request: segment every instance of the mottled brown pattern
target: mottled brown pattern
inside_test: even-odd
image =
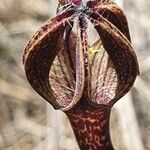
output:
[[[72,126],[77,140],[80,148],[82,150],[113,150],[113,149],[110,138],[109,129],[109,122],[110,112],[110,108],[104,106],[100,108],[92,107],[94,106],[89,105],[85,99],[82,99],[78,105],[74,108],[66,112],[67,115],[70,121]]]
[[[49,84],[49,75],[50,67],[55,57],[59,50],[59,48],[63,43],[63,38],[62,40],[63,33],[67,24],[69,14],[68,12],[62,15],[66,15],[66,19],[64,20],[59,21],[61,17],[61,15],[49,21],[43,26],[39,29],[37,33],[33,36],[32,40],[27,44],[24,54],[23,59],[25,66],[26,75],[28,80],[31,85],[44,99],[53,104],[55,108],[59,108],[61,107],[57,101],[53,101],[55,98],[55,94],[52,90]]]
[[[129,35],[129,30],[128,26],[127,19],[124,12],[120,9],[120,7],[115,4],[116,3],[110,2],[104,5],[102,5],[102,4],[97,7],[98,10],[100,14],[110,22],[116,26],[127,38],[130,42],[131,41],[130,34]]]
[[[107,21],[103,20],[104,21],[103,23],[105,24],[102,24],[96,27],[101,37],[103,44],[103,45],[107,51],[107,52],[111,58],[116,69],[118,77],[118,86],[117,90],[116,99],[118,99],[124,95],[129,89],[130,91],[130,85],[134,83],[136,76],[138,73],[139,72],[136,58],[134,51],[129,42],[123,35],[115,30],[115,27],[112,26],[107,24]],[[109,34],[105,32],[108,31],[109,29]],[[112,53],[112,46],[114,50]],[[111,30],[112,28],[113,32]],[[120,50],[121,48],[121,52]]]
[[[24,52],[23,61],[24,62],[26,75],[29,82],[36,92],[38,93],[56,109],[60,109],[65,112],[69,119],[73,128],[78,143],[81,150],[113,150],[113,147],[111,143],[109,131],[109,120],[111,108],[117,100],[126,94],[131,88],[139,72],[138,64],[135,52],[132,46],[126,17],[124,13],[116,4],[111,2],[108,0],[95,0],[91,1],[73,0],[59,0],[59,6],[57,12],[58,12],[57,16],[47,22],[40,28],[27,45]],[[93,24],[92,28],[98,33],[99,38],[93,41],[94,44],[90,45],[88,39],[88,35],[89,21]],[[75,32],[72,31],[76,23],[77,31]]]

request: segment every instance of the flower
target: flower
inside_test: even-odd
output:
[[[39,29],[26,46],[23,59],[27,78],[29,82],[36,92],[38,93],[56,109],[60,109],[64,111],[70,110],[74,107],[83,99],[88,103],[97,107],[106,106],[112,107],[114,103],[129,91],[133,84],[139,72],[137,58],[131,43],[127,20],[125,15],[121,9],[114,3],[104,0],[95,1],[97,0],[59,0],[60,4],[58,10],[58,14],[53,18],[49,20]]]

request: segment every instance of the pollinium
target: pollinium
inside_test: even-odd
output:
[[[39,29],[28,43],[25,49],[23,59],[27,80],[36,92],[40,95],[56,109],[60,109],[68,116],[76,137],[78,143],[81,150],[113,150],[109,132],[109,119],[112,106],[123,96],[128,92],[133,85],[136,78],[139,72],[137,58],[132,46],[126,17],[123,11],[114,3],[107,0],[59,0],[59,3],[56,16],[48,21]]]

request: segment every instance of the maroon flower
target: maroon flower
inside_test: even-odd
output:
[[[109,135],[109,120],[110,110],[114,103],[129,91],[133,84],[139,72],[137,60],[135,53],[132,47],[126,17],[122,10],[115,4],[106,0],[59,0],[59,6],[57,12],[57,16],[47,21],[36,33],[28,44],[25,49],[23,60],[25,66],[25,70],[28,81],[37,93],[38,93],[56,109],[60,109],[64,111],[69,118],[81,149],[108,149],[106,150],[113,149],[111,143]]]

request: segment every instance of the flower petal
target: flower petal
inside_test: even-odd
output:
[[[110,22],[100,15],[99,15],[96,13],[92,13],[91,16],[93,19],[94,20],[98,20],[97,24],[95,27],[99,34],[104,48],[108,54],[115,68],[117,74],[118,82],[117,87],[115,93],[115,97],[112,99],[109,98],[109,95],[104,94],[106,96],[104,101],[102,101],[102,104],[110,104],[108,103],[114,104],[115,102],[116,101],[129,91],[133,84],[137,75],[138,75],[139,71],[138,63],[137,62],[137,58],[133,49],[130,42],[129,41],[120,30],[116,27]],[[99,99],[99,104],[101,103],[101,99]],[[109,89],[106,90],[109,91]]]
[[[79,32],[82,30],[78,30],[77,37],[76,51],[75,62],[76,60],[75,65],[76,63],[75,68],[75,80],[76,78],[75,85],[75,89],[73,99],[72,98],[71,103],[64,108],[62,108],[63,111],[67,111],[77,104],[81,99],[81,98],[83,95],[85,83],[85,71],[84,56],[84,46],[82,36],[82,32]]]
[[[28,44],[25,49],[23,60],[25,67],[26,75],[29,82],[36,92],[40,94],[45,100],[52,104],[55,109],[57,109],[61,107],[56,100],[56,98],[54,92],[53,92],[49,83],[49,74],[50,68],[55,57],[58,52],[60,47],[63,42],[63,38],[64,31],[67,25],[68,25],[68,21],[73,13],[74,13],[72,9],[46,22],[37,32],[33,37],[31,41]]]
[[[110,3],[104,3],[97,6],[98,12],[101,15],[107,20],[117,27],[128,39],[130,41],[131,41],[130,36],[128,25],[126,16],[122,9],[119,6],[113,2],[108,2]]]
[[[61,106],[65,107],[72,101],[74,93],[75,87],[75,71],[72,67],[72,64],[71,57],[68,52],[68,50],[66,44],[68,44],[72,46],[71,48],[69,45],[69,51],[75,51],[76,47],[76,41],[73,37],[72,39],[73,34],[70,34],[69,40],[67,37],[67,43],[65,42],[65,38],[63,44],[62,43],[61,48],[60,50],[56,56],[53,62],[50,72],[50,83],[53,90],[56,95],[57,99],[57,100]]]

